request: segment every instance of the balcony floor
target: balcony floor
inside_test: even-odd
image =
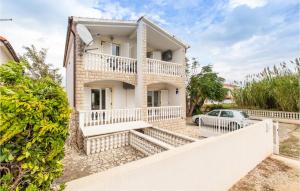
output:
[[[139,129],[143,128],[152,127],[152,125],[144,121],[135,121],[131,122],[126,122],[110,124],[100,125],[96,126],[84,127],[82,130],[84,137],[88,137],[95,136],[103,134],[113,133],[115,132],[131,130],[135,129]]]

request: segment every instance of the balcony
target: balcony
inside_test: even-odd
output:
[[[101,110],[97,110],[79,111],[79,123],[81,128],[97,126],[109,124],[122,123],[134,122],[139,121],[143,121],[142,112],[143,112],[142,108],[132,108],[128,109],[119,109]],[[182,106],[164,106],[160,107],[147,107],[147,116],[146,120],[150,122],[166,120],[172,119],[181,118],[182,114]]]
[[[184,73],[184,66],[181,64],[169,62],[153,59],[151,59],[147,58],[147,70],[148,74],[152,74],[169,76],[173,76],[182,77]]]
[[[161,107],[148,107],[147,110],[148,118],[147,118],[149,122],[152,122],[166,120],[172,119],[181,118],[182,114],[182,107],[180,106],[163,106]]]
[[[117,56],[100,53],[86,53],[86,57],[85,64],[84,66],[86,70],[95,71],[113,72],[125,74],[136,74],[137,72],[137,60],[132,58],[126,57]]]

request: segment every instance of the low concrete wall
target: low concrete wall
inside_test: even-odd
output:
[[[185,190],[192,191],[197,191],[201,190],[208,191],[220,191],[227,190],[242,177],[243,177],[258,164],[273,152],[273,133],[272,129],[273,125],[271,120],[266,120],[242,129],[226,134],[201,140],[154,155],[147,158],[114,168],[104,172],[95,174],[69,182],[66,189],[70,191],[95,191],[117,191],[121,190],[140,191],[164,191],[168,190],[177,191],[181,191]]]

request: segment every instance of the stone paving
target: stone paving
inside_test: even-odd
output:
[[[63,174],[55,183],[61,183],[66,182],[82,177],[95,173],[99,172],[127,163],[146,157],[145,155],[137,150],[130,146],[127,146],[106,151],[95,154],[89,155],[87,156],[83,151],[79,151],[74,148],[67,146],[65,150],[65,157],[63,161],[64,166],[64,170]]]
[[[87,156],[83,151],[76,150],[76,149],[66,145],[65,152],[65,157],[63,161],[64,166],[64,170],[63,174],[55,183],[61,183],[66,182],[82,177],[95,173],[103,171],[108,169],[146,157],[144,154],[130,146],[126,146],[121,148],[114,149]],[[168,130],[188,136],[199,139],[203,139],[200,134],[198,127],[192,123],[191,123],[189,119],[187,125],[180,128],[172,129],[168,129]]]

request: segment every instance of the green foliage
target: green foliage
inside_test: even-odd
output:
[[[44,78],[34,79],[24,74],[24,71],[29,64],[23,63],[10,62],[0,66],[0,107],[0,150],[1,154],[0,161],[0,190],[24,190],[28,191],[45,190],[49,190],[51,184],[55,178],[59,177],[62,171],[62,166],[61,161],[64,156],[64,143],[68,134],[68,127],[70,111],[66,95],[63,89],[59,84],[48,77]]]
[[[205,105],[203,106],[203,110],[206,112],[216,109],[232,109],[236,108],[236,105],[235,104],[225,103],[223,104],[215,104]]]
[[[295,61],[291,61],[291,65],[295,65],[295,68],[288,67],[286,63],[283,63],[279,66],[275,66],[271,69],[266,67],[263,72],[255,75],[248,76],[246,80],[240,83],[241,88],[236,88],[233,93],[234,98],[237,105],[241,107],[247,108],[266,109],[288,111],[300,111],[299,102],[299,98],[300,88],[299,84],[300,76],[300,60],[298,57]]]
[[[188,111],[188,115],[192,115],[196,106],[200,108],[201,108],[204,103],[206,99],[208,99],[216,101],[223,101],[227,92],[227,89],[223,88],[224,79],[218,76],[218,74],[212,71],[212,67],[213,66],[209,65],[207,66],[203,66],[200,72],[200,73],[191,76],[190,80],[189,80],[187,88],[188,100],[189,101],[187,105],[189,106]]]
[[[49,64],[46,64],[47,49],[42,48],[41,50],[37,50],[35,46],[31,45],[32,46],[24,47],[24,48],[26,52],[21,56],[21,60],[22,60],[27,63],[28,63],[27,71],[28,71],[32,78],[38,79],[48,77],[59,83],[63,82],[62,81],[62,76],[58,73],[59,69],[57,68],[53,68],[53,65]]]

